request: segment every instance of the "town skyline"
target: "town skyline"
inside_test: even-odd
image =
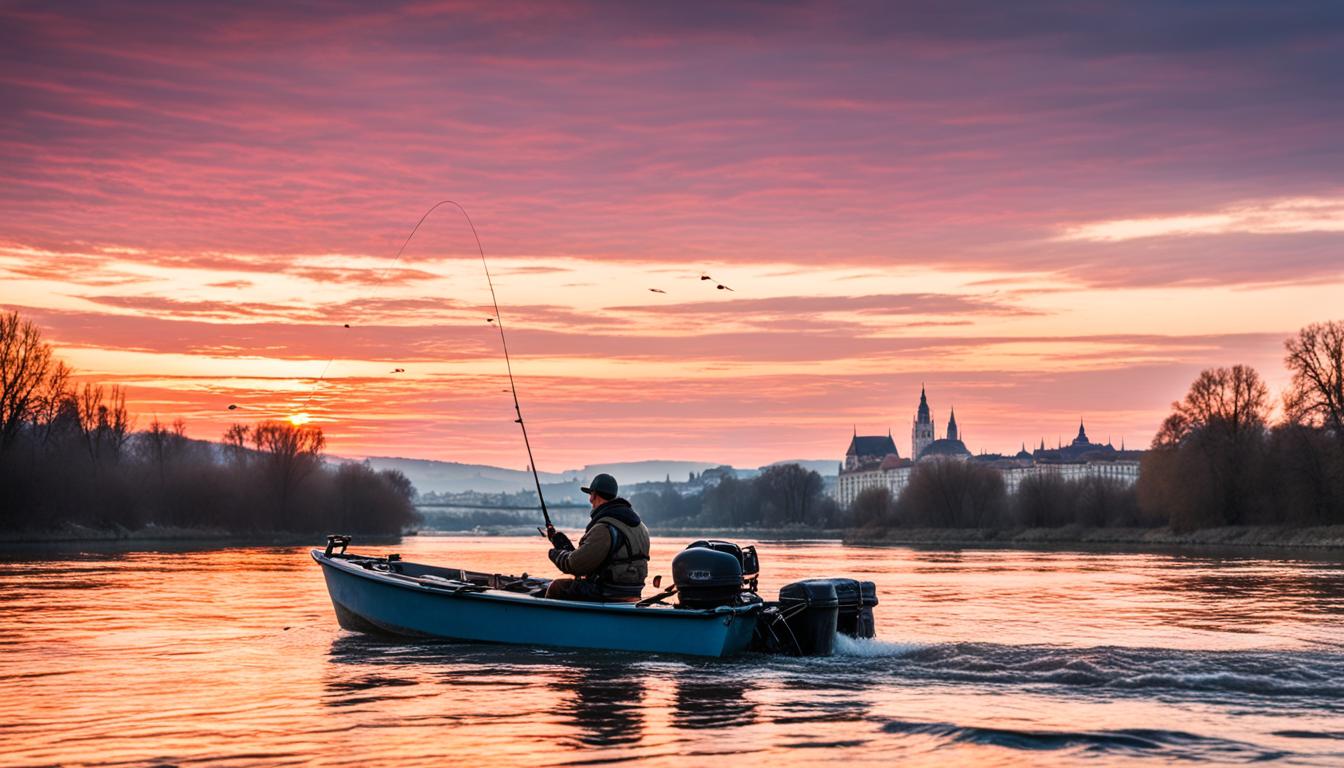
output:
[[[882,4],[609,9],[580,3],[305,8],[244,3],[201,10],[163,2],[118,9],[10,4],[0,11],[0,94],[9,108],[0,128],[0,307],[33,320],[82,379],[122,385],[133,413],[185,422],[192,437],[215,440],[232,424],[307,414],[335,455],[400,455],[511,467],[525,464],[487,285],[471,229],[457,211],[440,207],[394,260],[417,218],[446,197],[469,210],[490,264],[536,462],[547,469],[651,458],[719,457],[738,467],[836,455],[851,424],[905,428],[906,394],[925,383],[959,413],[974,444],[1005,452],[1086,416],[1091,431],[1146,448],[1176,397],[1202,369],[1243,363],[1261,371],[1275,399],[1287,386],[1283,342],[1305,324],[1328,319],[1344,290],[1344,196],[1339,61],[1324,11],[1227,2],[1216,13],[1160,3],[1016,13],[987,2],[929,14]]]

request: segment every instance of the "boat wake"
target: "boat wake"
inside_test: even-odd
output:
[[[1098,732],[1013,729],[959,726],[948,723],[928,722],[890,721],[881,727],[885,733],[905,735],[927,735],[953,742],[1002,747],[1021,750],[1069,750],[1091,755],[1135,753],[1140,754],[1160,753],[1164,759],[1252,762],[1281,759],[1291,753],[1241,742],[1198,735],[1181,731],[1152,729],[1124,729]]]
[[[1332,712],[1344,712],[1344,655],[1306,651],[1190,651],[1156,648],[1072,647],[978,643],[919,644],[840,637],[836,641],[836,656],[829,659],[790,660],[802,668],[826,667],[828,676],[840,685],[864,685],[863,680],[895,679],[926,684],[967,685],[992,688],[1011,687],[1016,692],[1027,686],[1044,693],[1105,698],[1161,696],[1207,703],[1230,703],[1249,697],[1263,699],[1262,705],[1274,707],[1308,706]]]

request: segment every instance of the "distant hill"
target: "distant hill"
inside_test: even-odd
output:
[[[468,491],[491,493],[508,493],[535,489],[532,476],[528,471],[484,465],[400,457],[369,457],[368,462],[376,469],[397,469],[404,473],[420,492],[454,493]],[[675,482],[685,481],[691,471],[698,473],[723,464],[711,462],[648,460],[644,461],[602,463],[559,472],[539,472],[540,480],[548,489],[553,486],[576,485],[600,472],[612,473],[622,485],[663,481],[669,477]],[[790,460],[774,464],[797,463],[822,475],[836,475],[837,462],[832,460]],[[755,475],[758,470],[739,470],[739,476]],[[329,457],[337,461],[351,460]]]
[[[564,473],[565,477],[576,477],[585,479],[595,474],[604,472],[615,476],[620,484],[662,481],[670,478],[673,482],[686,481],[690,472],[700,473],[712,467],[722,466],[722,462],[703,462],[648,460],[632,462],[618,462],[590,465],[578,470],[568,470]]]
[[[421,493],[431,492],[448,493],[475,491],[494,493],[535,489],[530,472],[483,465],[398,457],[369,457],[368,461],[376,469],[397,469],[403,472]],[[645,461],[604,463],[560,472],[538,472],[541,481],[545,486],[576,484],[600,472],[612,474],[623,484],[658,481],[671,477],[675,481],[685,481],[691,471],[698,473],[722,464],[711,462],[649,460]]]
[[[510,493],[534,488],[534,481],[530,472],[484,465],[398,457],[370,457],[366,460],[376,469],[398,469],[409,478],[418,492],[456,493],[466,491],[475,491],[493,493]],[[546,484],[563,482],[569,475],[545,472],[539,472],[540,480]]]
[[[835,459],[817,460],[808,460],[793,459],[774,462],[769,466],[774,466],[784,464],[797,464],[806,469],[814,471],[823,476],[836,476],[838,472],[839,461]]]

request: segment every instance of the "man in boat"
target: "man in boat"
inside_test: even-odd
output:
[[[640,599],[647,573],[650,550],[650,533],[628,501],[618,496],[618,483],[612,475],[600,473],[581,491],[588,494],[592,509],[591,518],[576,549],[564,533],[558,531],[551,535],[550,559],[564,573],[571,574],[574,578],[557,578],[547,587],[546,598],[603,602],[634,602]]]

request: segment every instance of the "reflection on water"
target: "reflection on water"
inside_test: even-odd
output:
[[[749,725],[755,722],[756,706],[750,697],[750,686],[747,680],[724,676],[720,670],[692,668],[678,675],[675,681],[675,701],[672,717],[673,726],[684,729],[715,729]]]
[[[616,746],[639,743],[644,723],[643,705],[644,687],[640,675],[618,664],[599,666],[582,666],[561,672],[551,684],[552,688],[562,693],[559,716],[560,721],[571,726],[579,744],[597,746]]]
[[[1068,766],[1086,758],[1112,763],[1279,761],[1296,765],[1344,765],[1344,649],[1339,617],[1344,611],[1344,565],[1333,558],[1276,560],[1232,556],[845,548],[833,543],[760,543],[766,596],[792,580],[824,574],[850,574],[879,584],[878,641],[838,640],[838,656],[825,659],[758,657],[718,660],[436,642],[391,642],[339,630],[319,572],[303,549],[286,547],[0,554],[0,764],[359,764],[393,762],[400,766],[634,763],[685,766],[751,761],[780,768],[822,762]],[[543,572],[544,554],[533,540],[418,538],[372,551],[401,551],[407,558],[507,572]],[[687,542],[654,540],[655,573]]]

